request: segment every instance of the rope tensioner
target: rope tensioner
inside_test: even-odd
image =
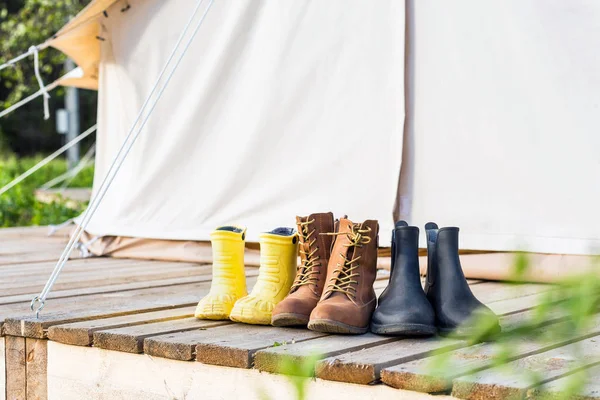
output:
[[[40,95],[44,96],[44,119],[46,120],[50,118],[48,99],[49,101],[50,96],[48,92],[56,87],[51,85],[45,86],[40,73],[39,58],[39,50],[45,48],[41,45],[36,45],[29,48],[27,52],[16,57],[1,65],[0,66],[0,70],[7,68],[15,64],[19,61],[31,55],[34,57],[34,71],[37,82],[39,86],[39,91],[1,112],[0,117],[32,100]]]
[[[28,51],[10,60],[5,63],[0,65],[0,70],[7,68],[12,66],[23,59],[24,59],[34,54],[34,50],[31,49],[35,48],[35,52],[42,48],[38,45],[39,46],[31,46],[28,50]]]
[[[39,295],[33,298],[30,306],[38,319],[40,311],[44,308],[47,296],[70,255],[79,242],[91,218],[94,214],[130,151],[143,129],[174,74],[200,28],[214,1],[210,0],[208,5],[190,35],[170,71],[167,72],[191,26],[204,0],[198,0],[194,10],[191,16],[179,37],[177,42],[169,57],[139,112],[122,144],[114,158],[103,180],[71,237],[46,284]],[[165,81],[159,89],[162,79],[166,75]],[[152,99],[157,91],[156,98]]]
[[[39,50],[37,46],[30,46],[29,51],[34,57],[34,70],[35,76],[39,86],[41,92],[44,98],[44,104],[43,102],[44,110],[44,119],[48,120],[50,116],[49,110],[49,106],[48,101],[50,97],[42,80],[41,75],[39,69]]]

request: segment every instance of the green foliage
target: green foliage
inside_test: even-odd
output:
[[[279,372],[287,377],[293,386],[298,400],[302,400],[306,398],[306,387],[311,377],[314,377],[314,373],[316,364],[322,357],[314,355],[307,358],[299,360],[291,357],[285,357],[279,367]]]
[[[0,227],[39,225],[58,224],[83,212],[86,204],[73,204],[62,199],[49,203],[40,202],[35,198],[34,191],[48,181],[67,171],[67,166],[65,160],[55,160],[0,196]],[[41,157],[21,159],[13,158],[5,160],[0,160],[0,188],[40,161]],[[91,187],[93,179],[93,167],[88,167],[81,171],[70,183],[69,187]]]
[[[306,399],[307,393],[307,384],[314,378],[315,372],[315,367],[318,361],[324,357],[314,354],[306,358],[284,357],[279,365],[278,364],[277,372],[285,376],[292,386],[296,399],[301,400]],[[258,388],[259,397],[265,400],[270,400],[271,398],[267,391]],[[276,341],[274,347],[285,346],[286,342],[280,343]]]
[[[57,32],[71,17],[76,15],[90,0],[9,0],[0,3],[0,65],[5,62],[27,51],[30,46],[41,44]],[[55,131],[53,118],[47,121],[43,121],[41,97],[1,119],[0,120],[0,155],[15,152],[21,154],[29,154],[46,152],[59,146],[61,138]],[[27,96],[37,91],[39,87],[34,74],[33,57],[28,57],[11,67],[0,71],[0,110],[7,108]],[[49,84],[64,74],[63,65],[66,57],[56,49],[48,48],[39,52],[41,73],[45,84]],[[80,91],[81,127],[92,126],[96,118],[96,92],[88,91]],[[60,87],[51,93],[50,106],[52,111],[62,107],[64,102],[64,89]]]

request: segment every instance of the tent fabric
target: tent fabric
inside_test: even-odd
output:
[[[598,212],[600,201],[600,146],[599,124],[600,88],[600,3],[591,0],[497,1],[460,0],[442,3],[434,0],[407,0],[407,125],[400,197],[400,216],[421,226],[430,219],[444,225],[461,226],[461,247],[469,249],[524,250],[543,253],[600,254],[600,220]]]
[[[51,46],[70,56],[83,71],[83,76],[61,81],[62,86],[73,86],[86,89],[98,89],[98,72],[100,60],[100,41],[98,38],[101,32],[100,17],[103,17],[103,12],[115,3],[122,4],[125,0],[92,0],[89,5],[67,24],[52,38],[44,43],[44,47]]]
[[[600,202],[600,162],[597,108],[600,103],[600,59],[596,55],[600,42],[600,5],[593,0],[501,1],[458,0],[444,5],[432,0],[380,1],[305,0],[290,2],[247,0],[243,1],[216,1],[195,41],[87,230],[93,235],[184,241],[206,240],[212,228],[223,223],[247,224],[249,241],[278,225],[293,225],[293,215],[330,210],[356,220],[375,218],[381,220],[381,245],[387,245],[394,215],[420,227],[429,220],[461,227],[461,249],[593,255],[600,252],[600,227],[595,209]],[[100,182],[162,67],[196,1],[132,0],[130,10],[121,14],[122,2],[96,0],[75,21],[56,47],[76,56],[90,82],[99,77],[99,123],[96,183]],[[108,15],[89,19],[109,4]],[[105,41],[94,39],[100,32]]]
[[[360,0],[306,1],[291,2],[261,1],[216,1],[203,25],[103,201],[86,229],[94,235],[124,236],[176,240],[206,240],[217,225],[235,223],[248,226],[247,240],[256,242],[260,233],[278,226],[295,226],[295,216],[331,210],[337,215],[347,214],[354,220],[378,219],[383,232],[390,232],[401,163],[404,99],[404,5],[394,0],[371,3]],[[161,70],[196,2],[191,0],[167,1],[137,0],[126,13],[117,12],[118,3],[108,9],[108,17],[101,20],[103,35],[101,50],[96,171],[95,182],[100,182]]]

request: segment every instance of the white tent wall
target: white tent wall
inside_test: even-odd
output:
[[[280,226],[293,226],[296,215],[332,210],[338,215],[347,214],[354,220],[378,219],[385,238],[391,230],[401,161],[404,114],[404,3],[394,0],[371,2],[360,0],[306,0],[290,2],[249,0],[245,1],[216,1],[175,75],[87,229],[90,234],[181,240],[206,240],[217,225],[235,223],[248,226],[248,240],[256,241],[259,233]],[[102,179],[163,66],[195,4],[196,0],[131,0],[131,9],[122,13],[118,2],[107,10],[108,18],[101,17],[101,56],[99,85],[98,144],[95,183]]]
[[[407,136],[400,191],[400,216],[421,226],[430,219],[444,225],[461,226],[461,247],[467,249],[506,250],[525,250],[545,253],[600,254],[600,113],[600,2],[593,0],[505,0],[499,1],[457,0],[450,2],[431,0],[407,0]]]

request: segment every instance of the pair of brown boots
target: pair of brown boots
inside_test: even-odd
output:
[[[377,271],[378,222],[370,219],[362,223],[354,223],[345,217],[335,222],[332,213],[319,213],[304,217],[297,217],[297,222],[301,263],[297,271],[294,283],[289,295],[274,308],[272,315],[272,326],[307,326],[311,330],[330,333],[361,334],[368,331],[371,317],[377,302],[376,296],[373,286]]]

